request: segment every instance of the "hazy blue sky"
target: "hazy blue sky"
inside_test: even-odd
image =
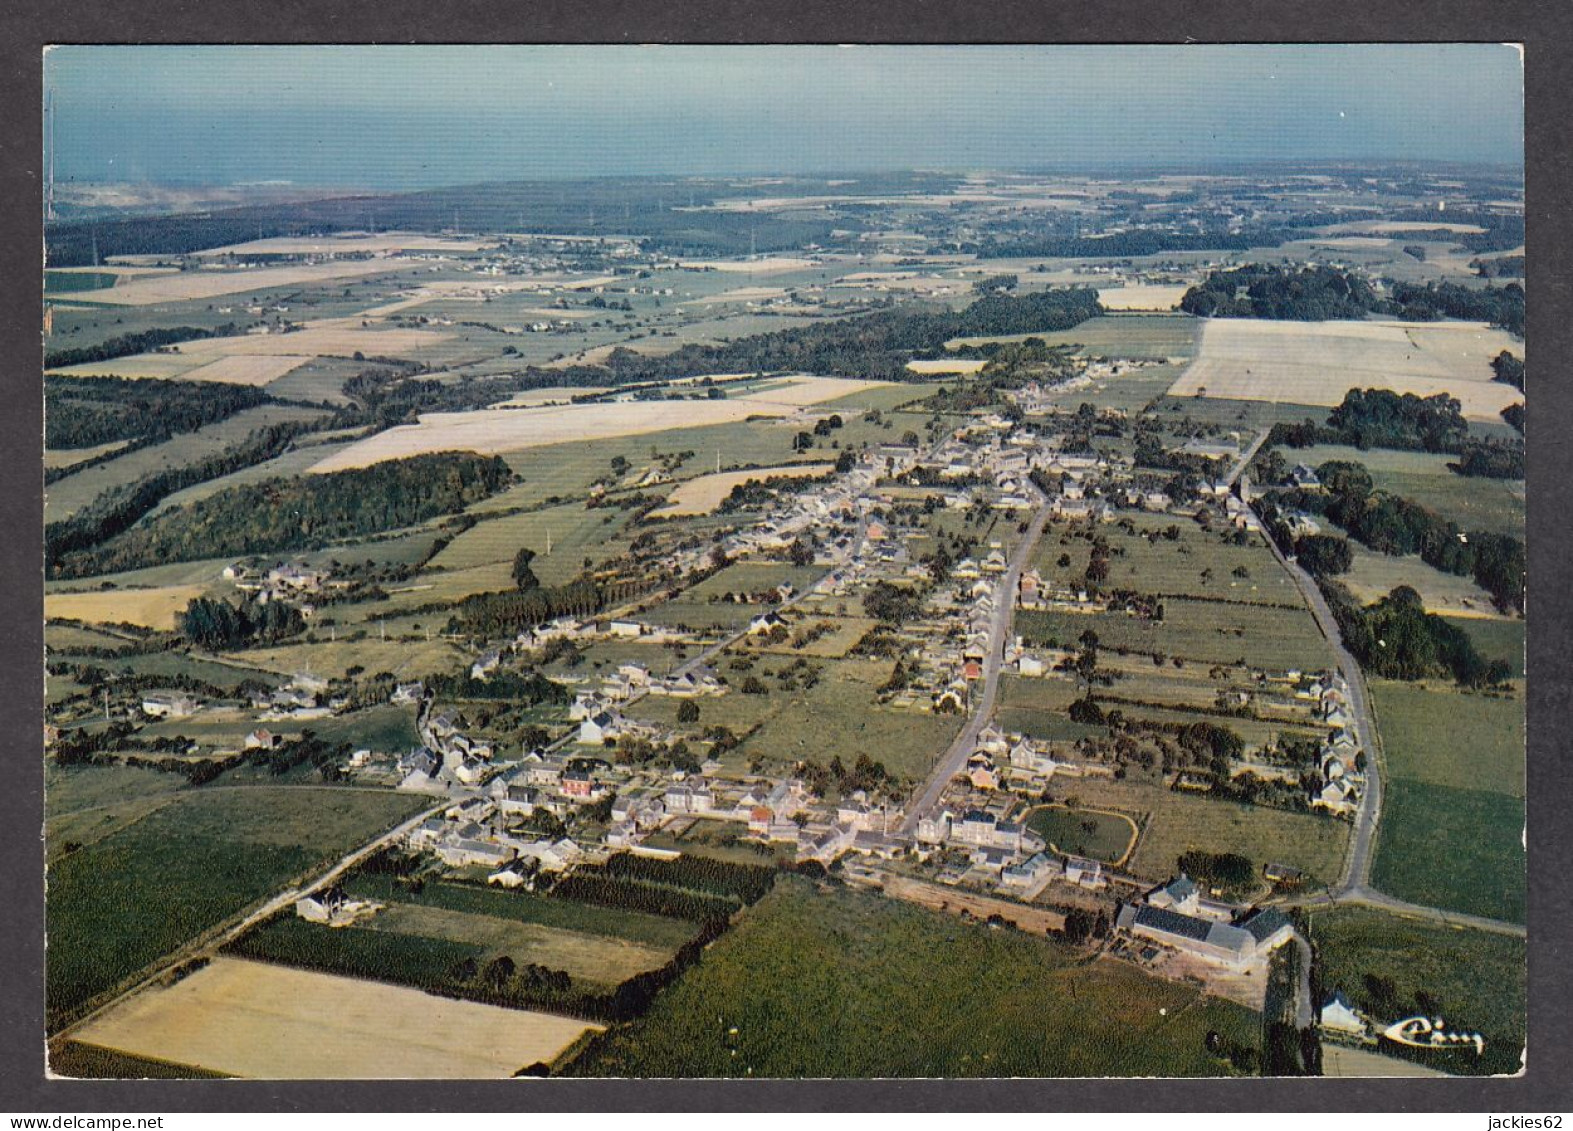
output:
[[[599,174],[711,173],[1123,164],[1205,165],[1267,159],[1426,159],[1518,163],[1522,158],[1522,72],[1516,49],[1494,45],[1023,47],[61,47],[46,55],[46,84],[56,98],[57,176],[62,179],[223,183],[263,180],[385,188]]]

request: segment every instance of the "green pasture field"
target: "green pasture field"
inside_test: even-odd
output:
[[[1509,664],[1514,679],[1523,677],[1525,670],[1525,621],[1516,619],[1464,617],[1447,617],[1448,622],[1464,631],[1470,638],[1476,648],[1488,661],[1501,660]]]
[[[405,677],[455,669],[462,661],[467,669],[470,654],[453,643],[436,636],[429,642],[424,640],[382,639],[375,625],[339,626],[334,640],[324,626],[313,626],[314,643],[305,641],[232,653],[231,658],[263,670],[287,677],[304,671],[326,678],[341,678],[350,667],[360,666],[369,675],[386,672]],[[348,639],[355,632],[366,632],[363,640]],[[447,617],[433,617],[435,629]]]
[[[1260,534],[1252,534],[1247,545],[1234,545],[1231,535],[1203,531],[1191,520],[1177,516],[1139,514],[1123,516],[1120,522],[1101,526],[1098,531],[1110,544],[1109,574],[1105,589],[1131,589],[1145,594],[1189,596],[1304,607],[1298,592]],[[1047,584],[1080,587],[1091,555],[1091,542],[1052,524],[1034,551],[1032,562]],[[1171,541],[1161,535],[1168,528],[1178,528],[1178,539]],[[1245,569],[1247,577],[1235,577],[1234,570]],[[1059,566],[1061,556],[1069,556],[1069,565]],[[1127,520],[1135,533],[1125,528]]]
[[[1250,1011],[1108,959],[1088,962],[1056,943],[1008,930],[995,930],[872,894],[813,887],[802,880],[783,880],[632,1026],[614,1031],[566,1069],[570,1075],[649,1077],[830,1077],[1199,1076],[1227,1074],[1227,1065],[1206,1051],[1205,1036],[1212,1029],[1253,1048],[1258,1042],[1258,1019]]]
[[[567,972],[575,981],[610,990],[634,975],[659,968],[671,959],[674,949],[658,948],[612,938],[524,922],[516,918],[505,918],[412,903],[392,902],[364,924],[371,930],[425,939],[434,939],[481,947],[484,962],[505,954],[518,965],[533,964]]]
[[[1283,449],[1284,458],[1292,464],[1303,463],[1314,468],[1332,459],[1364,464],[1377,488],[1409,499],[1458,524],[1462,529],[1508,533],[1522,537],[1525,527],[1525,486],[1522,480],[1506,480],[1460,476],[1447,468],[1457,457],[1443,454],[1382,449],[1362,450],[1348,446],[1320,445],[1304,449]]]
[[[271,424],[315,419],[323,415],[321,410],[290,405],[263,405],[241,411],[226,419],[155,445],[129,452],[105,463],[82,469],[49,485],[46,491],[46,522],[56,522],[69,517],[85,507],[106,490],[134,482],[156,472],[189,465],[238,445],[252,431]]]
[[[109,272],[80,272],[56,270],[44,270],[44,288],[46,295],[69,294],[107,289],[115,285],[117,278],[116,274]]]
[[[78,1007],[196,935],[331,860],[418,809],[427,799],[374,791],[257,789],[184,793],[150,815],[54,863],[47,871],[46,914],[50,940],[46,971],[46,1006],[51,1028],[58,1026]]]
[[[1173,426],[1188,419],[1194,423],[1215,424],[1224,428],[1253,434],[1276,423],[1300,423],[1308,419],[1320,424],[1325,422],[1329,409],[1325,407],[1300,405],[1286,402],[1243,401],[1217,397],[1173,397],[1165,395],[1152,402],[1152,412],[1165,424]]]
[[[1368,976],[1392,979],[1398,1008],[1395,1016],[1376,1015],[1377,1022],[1391,1022],[1422,1011],[1416,996],[1429,995],[1450,1027],[1480,1032],[1486,1037],[1484,1055],[1477,1058],[1472,1050],[1415,1053],[1415,1058],[1428,1066],[1459,1075],[1512,1075],[1520,1070],[1526,1030],[1526,958],[1523,938],[1441,925],[1372,909],[1350,907],[1314,912],[1310,917],[1311,937],[1322,965],[1322,984],[1327,994],[1341,988],[1358,1009],[1375,1005],[1365,983]]]
[[[1059,852],[1094,858],[1112,863],[1120,860],[1131,847],[1136,835],[1130,822],[1120,817],[1098,812],[1054,806],[1046,806],[1033,810],[1025,819],[1026,826],[1041,836]]]
[[[583,571],[585,557],[598,562],[625,550],[632,536],[626,531],[631,512],[614,507],[590,509],[577,502],[517,515],[486,519],[457,537],[431,560],[431,570],[460,571],[502,562],[510,568],[519,548],[530,548],[538,554],[531,567],[544,585],[563,584]],[[549,538],[552,552],[547,553]]]
[[[1392,556],[1372,551],[1351,540],[1352,568],[1338,579],[1363,603],[1373,603],[1401,585],[1409,586],[1419,593],[1427,610],[1440,613],[1463,610],[1494,613],[1491,596],[1470,578],[1437,570],[1423,561],[1419,555]]]
[[[1273,861],[1302,869],[1315,882],[1334,882],[1341,871],[1349,824],[1327,817],[1241,804],[1168,789],[1166,781],[1087,779],[1066,779],[1055,791],[1067,805],[1112,809],[1144,817],[1141,836],[1126,870],[1145,879],[1160,881],[1177,873],[1179,855],[1192,850],[1239,853],[1259,867]]]
[[[349,444],[345,441],[337,443],[308,444],[291,449],[272,459],[192,486],[168,496],[151,511],[149,515],[158,515],[169,509],[201,500],[230,487],[241,486],[277,478],[294,478],[305,475],[310,468]]]
[[[1241,660],[1256,669],[1318,671],[1331,666],[1332,655],[1309,610],[1166,598],[1164,602],[1165,619],[1161,622],[1146,622],[1123,613],[1078,614],[1041,611],[1019,611],[1014,624],[1029,644],[1040,643],[1075,648],[1076,642],[1088,628],[1098,635],[1100,649],[1161,653],[1204,664],[1231,664]]]
[[[67,844],[86,845],[103,838],[170,802],[187,783],[183,776],[155,770],[121,766],[60,766],[53,762],[45,762],[45,842],[50,863],[66,854]]]
[[[644,947],[674,951],[694,934],[693,924],[667,917],[555,898],[524,891],[442,881],[428,881],[417,891],[411,891],[386,875],[361,872],[343,885],[350,894],[383,902],[395,901],[476,916],[509,920],[542,927],[621,940]]]
[[[1522,922],[1525,902],[1525,856],[1522,843],[1525,813],[1524,705],[1522,699],[1490,697],[1447,688],[1374,680],[1370,687],[1389,774],[1372,880],[1381,890],[1416,903]]]
[[[487,953],[482,945],[370,929],[365,926],[330,928],[287,915],[265,923],[229,945],[227,951],[244,957],[371,980],[423,988],[442,986],[450,982],[453,969],[468,959],[479,963]]]
[[[178,650],[167,651],[108,657],[88,656],[77,657],[65,652],[52,658],[58,661],[69,660],[100,668],[109,673],[124,673],[165,678],[188,677],[200,680],[231,693],[244,681],[256,680],[272,686],[280,681],[270,672],[237,664],[221,663],[188,654]]]

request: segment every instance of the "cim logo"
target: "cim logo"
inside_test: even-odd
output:
[[[1382,1033],[1386,1038],[1411,1047],[1448,1049],[1464,1046],[1473,1046],[1477,1055],[1483,1054],[1484,1040],[1482,1034],[1447,1030],[1443,1020],[1416,1016],[1392,1024]]]

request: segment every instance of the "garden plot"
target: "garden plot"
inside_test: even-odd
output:
[[[1427,397],[1445,392],[1459,399],[1465,417],[1496,421],[1504,408],[1523,399],[1511,386],[1491,380],[1490,360],[1506,348],[1522,354],[1523,345],[1507,333],[1476,322],[1418,323],[1334,321],[1313,323],[1214,318],[1203,326],[1199,355],[1170,390],[1170,395],[1280,402],[1326,406],[1338,405],[1351,388],[1380,388]]]

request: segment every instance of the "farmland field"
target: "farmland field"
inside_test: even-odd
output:
[[[129,278],[111,290],[93,292],[93,301],[108,304],[138,306],[203,300],[231,294],[252,294],[269,289],[343,280],[410,269],[411,264],[388,260],[346,261],[331,263],[260,268],[234,271],[201,270]]]
[[[1227,1066],[1207,1052],[1203,1038],[1213,1028],[1253,1048],[1257,1043],[1258,1018],[1249,1011],[1107,959],[1086,963],[1055,943],[1009,930],[996,931],[881,896],[837,890],[821,891],[800,880],[783,880],[629,1029],[617,1031],[570,1065],[569,1074],[586,1076],[935,1077],[1227,1075]]]
[[[1522,395],[1508,385],[1491,380],[1489,361],[1504,349],[1522,350],[1522,345],[1504,331],[1473,323],[1297,322],[1219,318],[1204,324],[1198,357],[1169,392],[1175,397],[1199,395],[1245,400],[1265,400],[1329,406],[1339,404],[1349,389],[1375,387],[1427,396],[1445,392],[1459,398],[1465,417],[1496,421],[1504,407],[1522,400]]]
[[[176,613],[183,610],[191,600],[207,593],[208,586],[188,585],[146,589],[120,589],[73,593],[55,593],[45,595],[45,616],[109,624],[127,623],[165,631],[174,630]]]
[[[1523,921],[1525,898],[1523,701],[1387,681],[1373,681],[1371,691],[1389,772],[1388,789],[1372,878],[1382,890],[1411,901],[1496,918]]]
[[[798,478],[825,475],[834,470],[834,465],[826,463],[811,463],[705,475],[685,482],[672,493],[666,504],[651,513],[650,518],[660,518],[709,514],[723,502],[734,488],[750,481],[762,481],[773,478]]]
[[[1089,627],[1098,635],[1100,648],[1162,653],[1208,664],[1229,664],[1241,659],[1249,665],[1267,670],[1321,670],[1331,665],[1331,654],[1309,610],[1252,605],[1235,605],[1168,597],[1164,602],[1165,618],[1162,622],[1146,622],[1123,613],[1081,614],[1023,610],[1015,623],[1028,642],[1047,642],[1070,648]]]
[[[1351,541],[1353,563],[1350,571],[1338,579],[1363,603],[1373,603],[1403,584],[1420,593],[1426,611],[1443,615],[1452,614],[1460,618],[1483,617],[1507,620],[1497,613],[1489,594],[1470,578],[1441,571],[1424,562],[1419,555],[1392,556],[1372,551]]]
[[[1370,909],[1344,908],[1311,915],[1311,936],[1323,965],[1322,983],[1328,993],[1341,988],[1357,1007],[1371,1008],[1375,1003],[1366,982],[1368,976],[1393,980],[1394,1002],[1374,1011],[1379,1020],[1392,1021],[1416,1013],[1438,1012],[1421,1008],[1415,999],[1427,994],[1450,1026],[1482,1032],[1486,1039],[1484,1055],[1477,1059],[1472,1050],[1415,1054],[1418,1063],[1459,1075],[1515,1074],[1520,1068],[1526,1028],[1526,960],[1524,940],[1510,936],[1438,925]]]
[[[265,1079],[505,1078],[537,1062],[549,1062],[594,1025],[571,1019],[431,996],[415,990],[223,956],[172,986],[146,991],[86,1027],[79,1035],[84,1042],[236,1076]]]
[[[47,923],[49,938],[46,998],[52,1022],[184,942],[416,810],[425,800],[389,793],[325,789],[251,789],[184,793],[152,814],[54,863],[48,870]]]
[[[1185,285],[1130,284],[1120,287],[1098,289],[1099,304],[1109,311],[1169,311],[1175,309],[1189,288]]]
[[[201,365],[182,374],[183,379],[247,385],[266,385],[300,367],[310,360],[310,356],[281,354],[232,354]]]
[[[529,409],[490,409],[459,413],[433,413],[422,416],[420,423],[387,429],[318,464],[313,471],[329,472],[427,452],[463,450],[494,454],[575,441],[581,443],[745,420],[750,416],[787,417],[807,406],[839,399],[879,384],[842,378],[802,377],[766,391],[720,400],[677,400],[589,404]]]
[[[1055,788],[1070,806],[1113,809],[1132,814],[1147,814],[1139,842],[1127,868],[1132,874],[1155,881],[1167,879],[1178,870],[1178,856],[1192,850],[1239,853],[1259,867],[1272,861],[1304,870],[1314,881],[1333,882],[1340,873],[1349,825],[1327,817],[1247,805],[1170,790],[1163,782],[1068,780]]]
[[[1084,354],[1097,356],[1168,359],[1194,356],[1200,321],[1188,315],[1128,314],[1093,318],[1069,330],[1031,334],[998,335],[954,339],[946,345],[951,347],[1023,340],[1028,337],[1039,337],[1049,345],[1077,345]]]
[[[1457,457],[1441,454],[1380,449],[1363,450],[1340,445],[1318,445],[1303,449],[1285,449],[1284,456],[1293,463],[1303,463],[1314,468],[1329,460],[1360,462],[1371,475],[1374,487],[1411,500],[1468,530],[1522,534],[1525,523],[1525,490],[1523,481],[1460,476],[1447,467]]]

